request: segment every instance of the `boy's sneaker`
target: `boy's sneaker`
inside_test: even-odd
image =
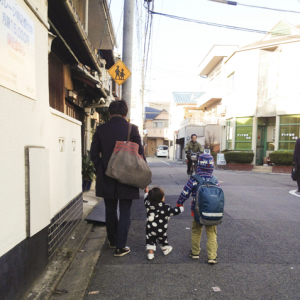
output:
[[[129,253],[130,252],[130,248],[126,246],[125,248],[116,249],[114,253],[115,258],[116,257],[120,257],[125,255]]]
[[[150,260],[154,259],[154,253],[148,253],[147,256],[148,256],[148,260]]]
[[[172,246],[168,246],[164,247],[167,248],[163,250],[164,255],[168,255],[172,250]]]
[[[211,264],[216,264],[217,262],[217,258],[213,259],[208,259],[208,263]]]
[[[199,253],[198,255],[194,255],[190,249],[190,251],[189,256],[194,259],[199,259]]]

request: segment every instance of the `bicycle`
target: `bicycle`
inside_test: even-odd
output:
[[[188,174],[188,179],[190,179],[193,175],[197,173],[197,168],[199,156],[201,153],[202,152],[193,153],[192,151],[189,151],[185,153],[187,154],[191,154],[190,157],[190,158],[188,158],[187,162],[187,164],[189,159],[190,159],[192,161],[192,165],[190,170],[190,174]]]

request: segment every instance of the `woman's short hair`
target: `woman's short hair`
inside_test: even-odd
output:
[[[108,109],[111,116],[112,115],[119,115],[126,116],[128,112],[128,108],[127,103],[123,100],[117,100],[119,101],[115,101],[111,102],[111,103]]]

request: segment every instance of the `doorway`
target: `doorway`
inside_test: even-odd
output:
[[[274,151],[275,147],[275,133],[276,117],[260,117],[262,118],[258,118],[257,129],[257,134],[256,155],[256,165],[263,165],[263,159],[264,157],[268,157],[270,153]]]
[[[154,156],[156,151],[156,139],[148,139],[148,148],[147,155],[150,156]]]
[[[266,155],[266,127],[264,126],[258,126],[257,131],[257,137],[256,156],[256,165],[263,165],[263,159]]]

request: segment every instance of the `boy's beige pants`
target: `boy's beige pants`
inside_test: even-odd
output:
[[[197,256],[200,252],[201,248],[200,249],[200,244],[203,227],[204,226],[205,226],[206,233],[207,237],[207,247],[208,259],[215,259],[217,256],[217,250],[218,246],[217,241],[217,226],[215,226],[202,225],[193,220],[192,229],[192,236],[191,240],[192,246],[192,253]]]

